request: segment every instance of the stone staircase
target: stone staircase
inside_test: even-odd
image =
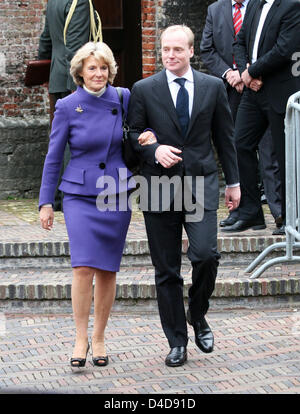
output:
[[[56,223],[55,230],[49,233],[42,230],[38,224],[23,224],[8,226],[0,226],[0,309],[41,309],[70,309],[72,273],[70,265],[68,240],[64,223]],[[272,225],[264,231],[250,231],[231,235],[218,234],[218,248],[222,256],[215,288],[211,302],[211,308],[225,308],[274,305],[283,306],[300,304],[300,273],[299,264],[285,264],[270,268],[258,279],[252,279],[244,271],[248,264],[266,247],[275,242],[282,241],[282,237],[271,236]],[[154,275],[143,221],[139,219],[131,223],[128,234],[120,271],[117,277],[116,307],[123,306],[136,306],[151,307],[156,306],[156,293],[154,283]],[[188,243],[184,235],[182,245],[182,274],[185,280],[184,296],[186,299],[191,281],[191,269],[186,254]],[[284,252],[274,252],[272,256],[281,255]]]

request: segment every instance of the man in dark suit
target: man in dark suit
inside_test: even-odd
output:
[[[227,183],[225,202],[230,209],[238,207],[240,195],[238,170],[233,135],[233,124],[224,84],[220,79],[193,70],[190,65],[190,59],[193,55],[194,36],[191,30],[185,26],[171,26],[164,31],[161,38],[162,59],[164,70],[133,85],[128,116],[129,125],[132,130],[131,139],[134,148],[140,155],[142,162],[141,174],[148,184],[147,190],[150,201],[163,199],[164,195],[162,187],[154,188],[152,184],[155,179],[164,177],[171,179],[178,177],[184,188],[182,193],[189,192],[197,209],[197,204],[203,207],[203,219],[191,216],[184,202],[178,209],[178,198],[174,191],[171,196],[167,209],[162,202],[158,202],[158,208],[145,208],[144,216],[152,261],[155,268],[155,276],[158,304],[162,326],[168,340],[171,349],[165,361],[167,366],[180,366],[187,360],[186,348],[188,340],[186,318],[183,297],[183,280],[180,274],[182,245],[182,231],[184,226],[189,240],[188,257],[192,264],[192,285],[189,290],[189,308],[187,314],[187,321],[194,327],[196,345],[204,352],[212,352],[214,337],[205,317],[209,306],[209,299],[214,289],[219,257],[217,241],[218,175],[212,145],[213,141],[220,158]],[[140,145],[138,134],[148,128],[154,130],[158,141],[150,145]],[[197,195],[197,178],[204,177],[203,199]],[[192,184],[187,184],[187,178],[192,178]]]
[[[235,127],[235,139],[237,148],[242,195],[239,210],[239,220],[231,226],[225,227],[222,231],[233,232],[259,227],[265,224],[260,201],[260,197],[255,173],[257,166],[256,148],[267,128],[270,125],[275,150],[280,169],[282,202],[281,206],[283,221],[285,218],[285,145],[284,122],[286,106],[288,97],[300,89],[300,78],[293,75],[292,67],[294,63],[292,57],[295,52],[300,50],[300,0],[252,0],[248,5],[246,15],[233,50],[236,63],[246,88],[244,92],[239,107]],[[284,224],[280,229],[276,229],[273,234],[285,234]]]
[[[233,54],[233,43],[241,27],[245,15],[249,0],[219,0],[208,7],[206,22],[203,32],[200,47],[201,57],[203,62],[209,73],[224,80],[234,121],[235,122],[237,112],[244,86],[243,82],[237,69]],[[260,173],[264,188],[264,192],[272,214],[276,222],[280,223],[281,213],[280,178],[278,165],[273,145],[270,129],[268,129],[259,145],[259,155]],[[220,221],[220,227],[233,224],[238,220],[238,208],[230,213],[227,219]]]

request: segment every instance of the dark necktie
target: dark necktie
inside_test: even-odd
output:
[[[176,78],[178,79],[173,80],[180,85],[180,88],[177,95],[176,106],[176,110],[181,128],[182,132],[182,134],[184,137],[186,133],[188,128],[189,120],[189,97],[188,92],[184,86],[186,79],[184,78]]]
[[[250,61],[252,61],[252,57],[254,44],[255,40],[256,34],[258,27],[263,7],[266,2],[266,0],[260,0],[260,1],[255,13],[251,28],[250,38],[249,47],[249,57]]]

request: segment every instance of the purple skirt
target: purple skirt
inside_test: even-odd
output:
[[[115,272],[119,271],[126,237],[131,217],[131,210],[123,211],[98,211],[96,204],[96,197],[92,196],[85,196],[69,194],[64,193],[63,208],[66,226],[69,238],[71,262],[72,267],[85,266]]]

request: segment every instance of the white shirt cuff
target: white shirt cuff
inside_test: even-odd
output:
[[[231,70],[234,70],[231,68],[229,68],[223,73],[222,78],[226,80],[226,73]]]

